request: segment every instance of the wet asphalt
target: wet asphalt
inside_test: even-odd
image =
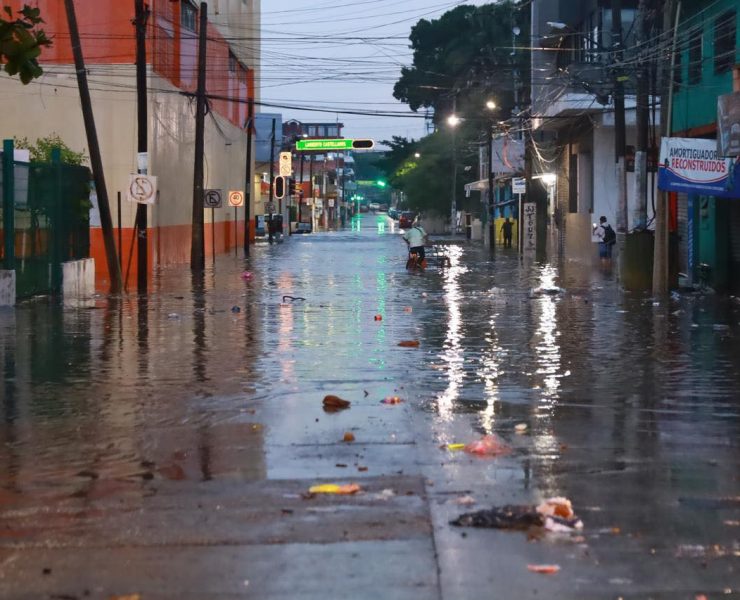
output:
[[[24,599],[381,598],[391,599],[572,598],[740,598],[740,358],[740,302],[732,297],[686,294],[660,300],[621,291],[609,273],[567,261],[560,264],[522,263],[515,251],[499,249],[493,259],[478,243],[446,242],[451,267],[412,274],[405,270],[405,247],[387,217],[365,214],[359,226],[254,246],[251,257],[221,256],[200,280],[180,266],[156,273],[149,297],[98,298],[87,306],[62,306],[46,297],[0,312],[0,355],[3,372],[0,431],[0,597]],[[569,497],[585,528],[567,533],[460,528],[448,524],[461,513],[508,504],[530,505],[552,496]],[[503,456],[477,457],[448,447],[496,434],[509,449]],[[309,495],[311,485],[359,483],[363,491],[351,496]],[[328,393],[350,400],[351,408],[327,414],[321,402]],[[559,565],[558,573],[546,576],[526,569],[541,564]],[[419,341],[418,347],[399,347],[400,341]],[[401,404],[381,403],[395,395]]]

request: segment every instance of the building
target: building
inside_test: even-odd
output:
[[[571,260],[589,262],[597,256],[592,235],[593,225],[603,214],[612,225],[617,222],[619,188],[616,167],[614,85],[612,65],[618,59],[612,50],[611,5],[603,0],[553,0],[546,2],[533,2],[531,6],[531,40],[536,50],[532,51],[531,115],[532,172],[534,184],[529,196],[541,199],[546,209],[541,217],[548,232],[547,245],[551,256],[564,256]],[[645,220],[636,214],[635,174],[628,157],[636,142],[634,67],[624,79],[627,147],[626,176],[628,215],[627,231],[644,228],[654,217],[650,206]],[[635,18],[638,0],[623,0],[621,13],[624,44],[624,63],[634,66]],[[648,180],[649,190],[656,191],[657,181],[654,173]],[[657,127],[660,112],[653,112],[651,128]]]
[[[682,12],[676,43],[672,121],[671,125],[672,137],[716,140],[718,136],[718,96],[740,92],[740,79],[738,45],[738,31],[740,27],[740,13],[737,0],[719,0],[708,6],[695,2],[686,3]],[[692,283],[706,277],[705,283],[719,290],[740,293],[740,194],[727,198],[698,193],[671,193],[672,214],[671,227],[678,232],[677,267]],[[733,70],[735,79],[733,88]]]
[[[193,0],[148,0],[147,33],[148,135],[148,173],[158,177],[158,196],[148,211],[148,251],[149,268],[190,261],[195,126],[193,93],[197,83],[198,3]],[[125,201],[130,174],[137,171],[134,3],[115,0],[76,0],[76,8],[107,185],[115,226],[121,230],[121,259],[131,287],[135,281],[136,257],[134,223],[137,205]],[[245,190],[248,105],[257,98],[256,84],[260,55],[259,33],[260,0],[223,0],[213,4],[208,15],[207,89],[209,109],[205,132],[205,189]],[[63,0],[38,0],[46,31],[54,38],[54,46],[43,51],[41,58],[44,76],[25,87],[9,77],[0,77],[0,96],[3,100],[0,128],[3,137],[27,137],[30,141],[56,132],[75,151],[87,148]],[[223,252],[243,242],[244,215],[235,228],[233,210],[225,206],[205,213],[205,221],[215,220],[215,227],[205,226],[205,251]],[[95,259],[99,284],[104,285],[108,277],[101,229],[94,226],[91,232],[91,252]],[[117,219],[116,198],[122,195],[121,218]],[[4,3],[18,9],[23,1],[14,0]],[[244,43],[244,30],[252,31]]]

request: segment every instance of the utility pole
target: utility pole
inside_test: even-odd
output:
[[[674,74],[677,34],[681,8],[681,2],[676,5],[675,0],[665,0],[663,15],[663,31],[664,35],[673,29],[670,61],[660,60],[659,65],[659,88],[661,92],[661,137],[670,137],[672,124],[673,72]],[[654,296],[664,295],[668,292],[669,282],[668,245],[668,193],[659,189],[657,199],[655,222],[655,235],[652,291]],[[675,24],[673,22],[675,12]]]
[[[70,32],[70,38],[74,59],[81,104],[96,192],[98,200],[107,264],[111,280],[111,293],[119,293],[123,288],[121,271],[116,252],[112,220],[102,162],[94,118],[85,65],[81,45],[74,4],[73,0],[65,0],[66,15]]]
[[[495,253],[496,228],[495,217],[494,188],[493,156],[494,142],[494,125],[492,121],[489,127],[488,136],[488,188],[489,192],[488,199],[488,218],[490,219],[489,228],[489,240],[491,253]]]
[[[452,133],[452,157],[453,167],[451,197],[451,236],[456,235],[456,215],[457,211],[456,202],[457,172],[456,147],[456,123],[451,123],[453,128]],[[453,99],[453,117],[456,117],[456,95]]]
[[[198,60],[198,70],[196,94],[195,149],[192,213],[191,270],[196,271],[203,271],[205,267],[203,195],[204,185],[204,138],[206,98],[207,3],[201,2],[200,6]]]
[[[276,119],[273,117],[272,122],[270,142],[271,142],[270,157],[270,177],[269,196],[268,239],[271,244],[273,241],[273,233],[272,220],[274,196],[274,178],[275,146],[276,124]]]
[[[635,26],[638,55],[636,95],[636,120],[637,140],[635,156],[635,189],[636,207],[633,220],[636,230],[645,230],[647,222],[647,162],[649,123],[649,92],[647,50],[645,46],[647,42],[647,8],[645,0],[639,0]]]
[[[248,102],[247,137],[246,159],[245,172],[245,220],[244,243],[244,255],[249,257],[250,251],[250,232],[251,206],[253,185],[252,166],[252,153],[253,139],[254,117],[254,103],[251,97]]]
[[[613,94],[615,125],[615,154],[618,200],[616,219],[618,238],[619,262],[619,273],[620,279],[624,277],[626,237],[628,229],[627,197],[625,159],[626,139],[624,92],[622,78],[622,66],[623,54],[621,0],[612,0],[612,34]]]
[[[137,105],[138,137],[137,149],[140,156],[146,156],[146,164],[142,165],[140,159],[138,172],[143,175],[148,173],[148,143],[147,136],[148,132],[147,95],[146,34],[146,29],[149,11],[144,4],[144,0],[135,0],[136,57]],[[146,204],[141,203],[137,205],[136,220],[137,242],[137,286],[139,294],[147,294],[148,276],[148,208]]]
[[[300,159],[300,191],[298,199],[298,211],[297,218],[299,223],[302,223],[302,214],[301,216],[302,209],[302,205],[301,201],[303,198],[303,192],[304,170],[304,153],[299,153]]]

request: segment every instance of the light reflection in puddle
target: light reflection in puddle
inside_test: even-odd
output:
[[[437,398],[438,413],[443,420],[448,420],[452,418],[454,403],[458,398],[465,378],[464,365],[464,350],[462,346],[462,324],[460,276],[467,272],[467,268],[461,264],[462,248],[458,246],[451,246],[447,248],[451,266],[444,273],[443,297],[448,311],[447,329],[440,358],[446,365],[446,373],[448,381],[447,387]]]

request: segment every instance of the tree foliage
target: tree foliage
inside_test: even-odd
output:
[[[460,125],[454,132],[448,128],[443,128],[417,141],[396,137],[392,140],[381,142],[391,148],[382,164],[389,181],[394,188],[404,193],[404,207],[414,211],[448,216],[451,206],[454,165],[458,166],[455,191],[457,208],[461,209],[470,203],[464,193],[464,184],[476,179],[478,166],[478,127],[473,121]]]
[[[55,132],[45,137],[39,138],[32,144],[27,138],[15,138],[14,143],[16,148],[29,150],[31,162],[52,162],[52,150],[59,149],[61,156],[61,162],[66,164],[81,165],[87,158],[84,152],[76,152],[70,148]]]
[[[41,18],[39,9],[24,5],[15,19],[11,7],[4,6],[0,15],[0,62],[4,63],[4,70],[11,76],[18,75],[23,84],[27,84],[42,75],[43,71],[38,61],[42,48],[52,44],[51,40],[47,37],[45,31],[38,26],[45,22]]]
[[[423,107],[433,109],[435,123],[439,124],[445,115],[450,113],[455,101],[457,113],[480,112],[485,97],[492,96],[508,117],[513,106],[516,84],[514,72],[519,72],[518,81],[527,81],[525,52],[513,52],[514,37],[512,27],[519,27],[520,34],[515,44],[526,47],[529,18],[527,9],[518,10],[518,2],[507,1],[479,6],[460,5],[435,20],[422,19],[412,29],[410,39],[413,52],[413,67],[402,69],[401,76],[394,88],[394,97],[408,104],[415,112]]]

